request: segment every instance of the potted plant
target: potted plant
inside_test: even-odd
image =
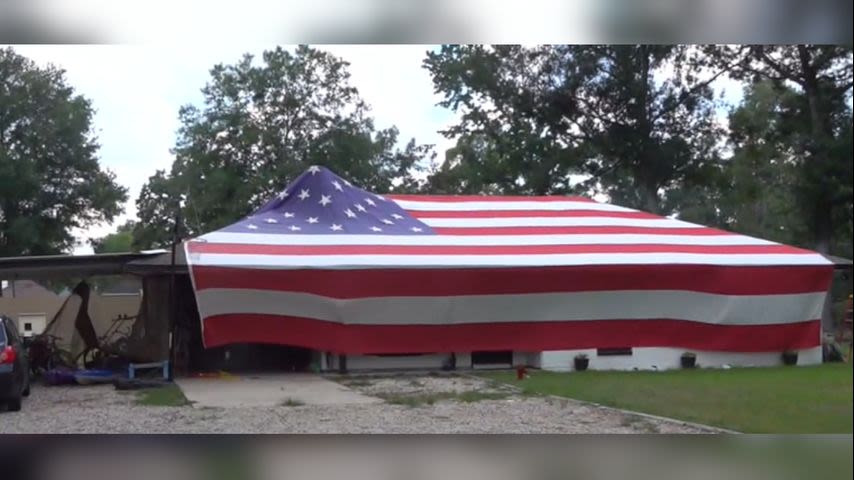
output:
[[[681,364],[682,368],[686,368],[687,369],[696,367],[696,354],[692,352],[686,352],[681,355]]]
[[[798,351],[788,350],[782,353],[782,358],[784,365],[796,365],[798,360]]]
[[[589,357],[585,354],[579,354],[574,357],[574,366],[576,371],[583,371],[587,369],[589,365]]]

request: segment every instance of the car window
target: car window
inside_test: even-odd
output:
[[[6,341],[5,324],[6,323],[5,318],[0,317],[0,345],[5,345]]]
[[[17,331],[15,324],[11,321],[7,319],[3,322],[5,326],[7,332],[7,336],[10,344],[14,344],[16,345],[20,343],[20,337]]]

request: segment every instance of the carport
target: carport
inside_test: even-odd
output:
[[[319,354],[304,348],[262,344],[236,344],[222,347],[206,349],[202,346],[199,314],[188,273],[183,247],[179,245],[175,250],[173,260],[172,252],[165,250],[155,250],[136,253],[115,253],[84,255],[58,255],[0,258],[0,279],[12,281],[20,279],[41,280],[69,277],[87,278],[108,275],[132,275],[142,279],[143,298],[137,322],[143,323],[138,330],[144,333],[141,357],[135,361],[170,361],[179,375],[195,372],[223,370],[237,372],[282,372],[305,371],[318,360]]]

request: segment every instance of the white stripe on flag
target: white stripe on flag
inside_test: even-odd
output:
[[[200,311],[204,317],[227,314],[256,314],[287,315],[348,324],[411,325],[448,325],[466,323],[499,323],[503,322],[653,319],[671,319],[723,325],[746,325],[779,324],[814,320],[820,318],[825,292],[800,294],[733,296],[685,291],[614,291],[426,297],[386,297],[351,299],[337,299],[304,293],[243,289],[206,289],[198,292]]]
[[[402,208],[409,211],[511,211],[516,210],[520,211],[520,215],[529,210],[549,210],[554,211],[581,210],[615,212],[638,212],[635,210],[615,205],[592,202],[570,201],[482,201],[439,202],[408,200],[393,200]]]
[[[829,261],[818,254],[712,254],[658,252],[650,253],[545,254],[512,255],[293,255],[225,254],[207,254],[191,253],[188,258],[193,265],[226,266],[244,266],[254,268],[312,268],[345,269],[383,267],[423,267],[428,268],[546,266],[597,265],[690,264],[742,266],[755,265],[830,265]]]
[[[406,246],[421,245],[449,246],[484,245],[586,245],[609,244],[629,245],[636,244],[680,245],[775,245],[771,241],[739,235],[666,235],[644,234],[574,234],[530,235],[471,235],[465,236],[443,235],[300,235],[228,232],[218,231],[203,235],[201,239],[210,243],[225,243],[271,245],[402,245]]]
[[[703,228],[702,226],[672,219],[662,218],[628,218],[606,217],[494,217],[490,218],[420,218],[419,220],[432,227],[474,228],[479,227],[513,227],[536,226],[624,226],[662,228]]]

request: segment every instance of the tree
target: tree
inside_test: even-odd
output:
[[[516,170],[508,156],[502,155],[491,141],[482,134],[466,134],[459,138],[456,145],[448,150],[445,155],[445,161],[440,165],[435,165],[425,189],[434,194],[479,194],[508,195],[529,193],[527,182],[516,182]]]
[[[42,68],[8,48],[0,50],[0,193],[0,256],[53,254],[69,250],[74,244],[73,229],[84,228],[101,221],[110,221],[121,212],[127,189],[118,185],[113,174],[100,166],[97,157],[98,145],[92,130],[92,108],[89,100],[77,94],[66,82],[63,71],[52,66]]]
[[[803,245],[807,243],[803,223],[797,214],[797,201],[795,194],[798,174],[796,159],[786,127],[788,112],[797,94],[789,88],[776,88],[770,82],[760,82],[746,86],[743,103],[730,114],[730,141],[734,153],[727,163],[728,184],[722,203],[728,221],[727,227],[735,231],[788,244]]]
[[[852,48],[840,46],[793,45],[789,46],[755,46],[734,72],[735,76],[750,81],[769,81],[785,100],[778,114],[777,128],[771,140],[776,148],[790,152],[795,171],[793,193],[797,210],[807,232],[807,245],[823,253],[835,252],[848,257],[851,253],[850,245],[852,217],[852,114],[851,107],[852,81]],[[716,52],[720,63],[739,56],[726,47]]]
[[[429,53],[424,65],[432,74],[436,91],[445,95],[440,104],[462,113],[461,121],[445,133],[450,136],[462,136],[456,150],[483,155],[475,162],[494,174],[493,178],[483,178],[473,184],[495,184],[492,188],[526,194],[607,193],[615,202],[659,213],[678,211],[677,192],[692,182],[702,182],[707,170],[716,168],[722,131],[715,121],[715,104],[711,83],[732,65],[713,67],[699,48],[680,46],[548,46],[529,48],[514,46],[444,46],[440,52]],[[466,175],[463,168],[474,172],[471,155],[452,159],[453,163],[431,178],[432,183]],[[586,175],[588,180],[580,184],[574,175]],[[474,137],[480,148],[467,149]]]
[[[180,177],[169,178],[163,170],[158,170],[142,188],[136,203],[139,221],[135,223],[132,233],[133,238],[132,245],[133,249],[140,250],[158,247],[166,247],[172,244],[175,228],[175,223],[178,219],[178,212],[182,208],[181,203],[182,194],[179,186],[184,179]],[[186,233],[187,225],[181,224],[181,236]]]
[[[766,81],[746,85],[742,103],[730,111],[729,119],[729,145],[732,153],[721,165],[714,176],[707,183],[708,189],[686,191],[691,198],[683,201],[680,216],[701,223],[787,244],[808,245],[802,220],[799,216],[795,191],[797,180],[797,164],[787,127],[787,112],[798,93],[788,88],[779,88]]]
[[[140,248],[166,245],[171,237],[171,226],[180,208],[187,234],[196,234],[222,227],[253,211],[311,165],[324,165],[358,185],[378,192],[413,191],[419,187],[413,174],[423,167],[422,161],[431,158],[432,147],[409,142],[403,149],[397,148],[398,133],[395,128],[376,130],[369,109],[350,82],[346,62],[325,52],[301,45],[292,52],[281,48],[264,52],[260,64],[249,54],[233,65],[217,65],[211,71],[211,79],[203,89],[204,105],[200,108],[188,105],[180,110],[181,125],[175,149],[175,160],[170,172],[157,172],[143,189],[137,201],[140,221],[134,231],[135,245]]]
[[[133,244],[133,231],[136,225],[134,221],[130,220],[118,226],[115,232],[97,239],[90,239],[90,244],[92,245],[94,253],[98,254],[103,253],[117,253],[130,252],[134,251]]]
[[[440,105],[461,113],[461,121],[444,132],[450,138],[458,137],[457,147],[447,152],[446,161],[430,180],[429,190],[443,190],[449,193],[507,193],[539,195],[572,193],[573,189],[568,177],[580,170],[582,159],[576,154],[580,135],[573,128],[578,117],[576,98],[581,83],[587,76],[587,64],[576,57],[573,47],[556,46],[527,49],[517,46],[446,45],[438,52],[428,52],[424,65],[432,75],[435,91],[444,95]]]
[[[585,106],[581,125],[589,140],[593,157],[587,164],[587,170],[605,193],[616,203],[656,213],[668,214],[681,211],[681,205],[676,200],[684,189],[703,188],[718,168],[720,144],[723,132],[715,118],[716,104],[711,84],[726,68],[704,73],[706,59],[699,50],[685,46],[639,46],[600,47],[600,71],[587,84],[582,98]]]

